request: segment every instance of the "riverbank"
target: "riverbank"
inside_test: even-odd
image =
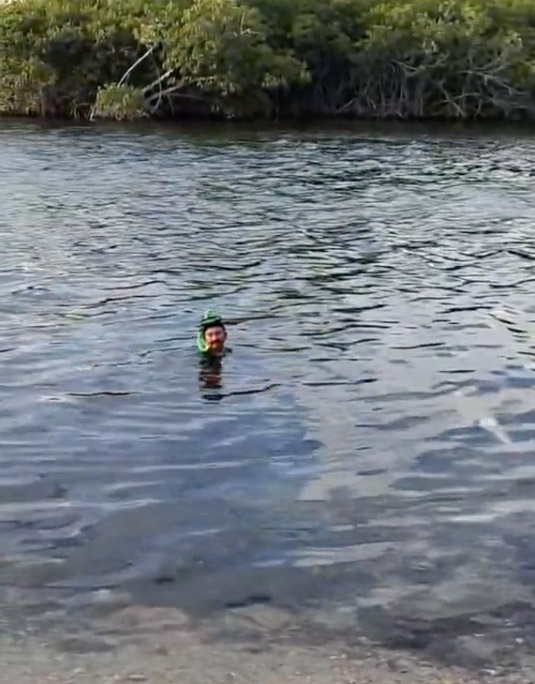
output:
[[[13,0],[0,6],[0,114],[83,119],[195,118],[252,119],[320,117],[386,119],[532,120],[535,116],[535,34],[535,5],[521,1],[449,0],[438,5],[432,0],[298,0],[289,4],[284,0],[182,0],[170,5],[157,0],[147,3],[131,0],[81,2],[77,0]]]
[[[99,634],[66,637],[55,634],[48,640],[34,635],[2,636],[0,644],[4,680],[17,684],[128,684],[134,682],[146,682],[150,684],[294,684],[375,684],[379,682],[389,684],[485,684],[499,680],[504,684],[532,683],[535,672],[535,659],[519,660],[514,671],[502,672],[498,669],[465,669],[420,659],[404,651],[392,651],[361,641],[348,646],[347,642],[333,641],[323,645],[305,645],[298,634],[284,636],[279,630],[273,639],[273,630],[252,616],[241,616],[241,622],[247,626],[247,636],[236,640],[214,639],[213,629],[191,630],[180,610],[131,607],[101,622]]]

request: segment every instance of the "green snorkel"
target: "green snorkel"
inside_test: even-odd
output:
[[[221,316],[212,310],[207,310],[199,326],[199,330],[197,336],[197,347],[199,352],[203,355],[209,354],[209,348],[205,340],[205,333],[208,328],[212,326],[218,326],[225,327]]]

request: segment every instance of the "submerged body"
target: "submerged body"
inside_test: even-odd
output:
[[[197,346],[200,357],[200,364],[199,379],[200,385],[203,390],[220,390],[222,383],[221,379],[222,363],[223,358],[229,350],[225,345],[227,337],[226,328],[221,316],[214,312],[209,310],[205,314],[199,326],[197,337]],[[210,399],[220,399],[222,395],[218,393],[214,395],[210,395]]]

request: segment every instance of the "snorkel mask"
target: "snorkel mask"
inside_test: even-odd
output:
[[[208,328],[214,326],[221,326],[224,330],[225,327],[221,316],[212,310],[208,310],[201,321],[197,337],[197,346],[200,353],[206,354],[211,350],[205,339],[205,333]]]

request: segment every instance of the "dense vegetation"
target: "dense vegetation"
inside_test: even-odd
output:
[[[189,116],[306,116],[494,118],[535,118],[535,0],[14,0],[0,5],[0,113],[51,116],[127,118]]]

